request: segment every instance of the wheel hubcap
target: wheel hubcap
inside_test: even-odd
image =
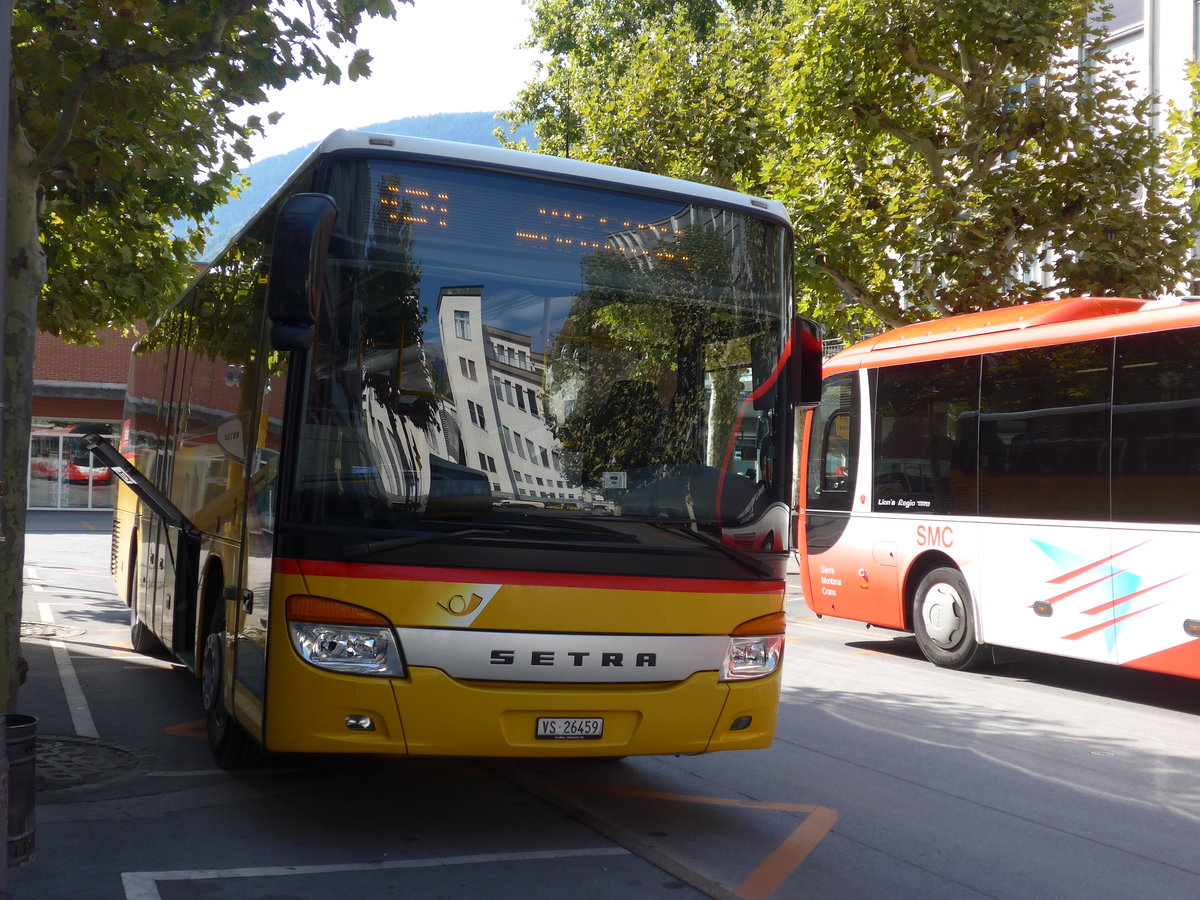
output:
[[[201,686],[203,707],[207,711],[214,710],[218,702],[221,677],[221,670],[222,634],[216,633],[210,633],[206,638],[203,651],[201,675]]]
[[[927,635],[937,645],[946,649],[951,649],[960,642],[965,627],[965,615],[963,601],[958,591],[950,584],[940,583],[933,586],[926,594],[922,606],[921,614]]]

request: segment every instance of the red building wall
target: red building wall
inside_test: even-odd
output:
[[[122,417],[123,398],[129,367],[129,355],[136,336],[125,336],[115,329],[107,329],[98,333],[101,343],[99,347],[71,345],[50,334],[40,333],[36,337],[34,366],[33,419],[40,419],[120,422]]]

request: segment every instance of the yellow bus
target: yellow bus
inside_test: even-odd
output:
[[[117,589],[129,606],[134,649],[170,653],[197,675],[214,758],[228,769],[253,765],[264,751],[540,757],[689,753],[768,746],[775,730],[784,628],[785,573],[794,527],[792,458],[795,414],[819,382],[816,327],[792,316],[792,231],[780,204],[696,184],[540,155],[383,135],[336,132],[325,140],[134,348],[119,452],[106,459],[121,481],[114,518],[112,568]]]

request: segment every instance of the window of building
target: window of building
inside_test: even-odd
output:
[[[454,313],[454,325],[456,337],[465,340],[471,340],[470,312],[457,309]]]
[[[468,400],[468,405],[470,416],[472,423],[481,428],[486,428],[486,421],[483,407],[477,404],[472,401]]]

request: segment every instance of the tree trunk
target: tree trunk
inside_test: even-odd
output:
[[[38,180],[27,167],[33,155],[17,130],[10,147],[7,222],[7,263],[4,316],[4,375],[0,398],[3,429],[0,450],[0,537],[0,651],[0,712],[16,712],[20,680],[20,635],[27,494],[28,452],[32,410],[33,364],[37,305],[46,277],[46,262],[38,236],[37,208]]]

